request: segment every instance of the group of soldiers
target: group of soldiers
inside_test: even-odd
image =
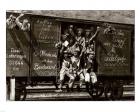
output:
[[[60,76],[60,81],[59,90],[57,91],[62,91],[63,84],[65,80],[65,76],[68,76],[69,78],[69,82],[67,88],[70,91],[72,91],[73,87],[76,77],[79,77],[80,80],[78,88],[80,89],[82,86],[83,82],[86,82],[87,86],[90,82],[93,84],[97,82],[97,79],[94,68],[95,68],[95,39],[97,36],[100,30],[100,27],[97,27],[95,33],[94,31],[94,27],[86,28],[88,29],[78,28],[74,29],[74,25],[69,25],[67,29],[65,29],[63,33],[59,42],[55,44],[57,45],[56,46],[59,50],[60,62],[63,62],[61,63]],[[16,17],[11,14],[7,20],[6,19],[7,27],[10,29],[14,29],[12,28],[17,27],[20,29],[24,31],[30,31],[30,24],[27,18],[23,19],[24,14],[21,14],[17,17]]]
[[[82,87],[83,82],[84,82],[88,85],[90,82],[93,86],[97,81],[97,78],[94,69],[96,65],[95,64],[95,39],[97,36],[100,30],[100,27],[97,27],[95,32],[93,31],[93,27],[85,29],[85,30],[81,28],[77,28],[75,32],[74,30],[74,26],[73,25],[69,25],[62,35],[60,40],[57,44],[56,42],[56,46],[59,50],[60,56],[60,62],[63,62],[59,65],[61,65],[60,74],[60,80],[59,78],[60,83],[58,91],[60,92],[63,91],[62,88],[65,81],[65,76],[67,76],[69,77],[69,81],[67,86],[67,90],[70,91],[74,90],[73,89],[73,87],[76,77],[79,77],[79,84],[77,87],[77,88],[80,92],[80,88]]]

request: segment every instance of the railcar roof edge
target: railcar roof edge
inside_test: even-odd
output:
[[[26,12],[27,13],[23,13],[26,15],[37,16],[44,17],[53,18],[57,20],[57,21],[64,22],[81,22],[79,23],[84,22],[89,23],[93,23],[93,22],[97,24],[99,23],[103,23],[118,24],[125,25],[129,25],[134,27],[135,25],[135,21],[134,24],[130,23],[115,22],[114,21],[100,20],[94,20],[88,19],[90,20],[86,19],[72,18],[63,17],[59,16],[52,16],[45,14],[38,14]],[[6,13],[9,13],[20,14],[21,12],[6,11]]]

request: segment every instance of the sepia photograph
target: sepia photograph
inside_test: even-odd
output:
[[[135,10],[7,10],[6,13],[6,80],[6,100],[9,101],[135,101]]]

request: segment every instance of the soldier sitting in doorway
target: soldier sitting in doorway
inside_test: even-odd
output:
[[[71,64],[71,60],[69,56],[69,53],[66,51],[62,52],[64,53],[64,58],[62,64],[62,66],[60,72],[60,78],[59,82],[60,80],[59,90],[56,91],[58,92],[62,92],[62,88],[64,81],[64,79],[66,75],[70,78],[69,81],[68,87],[71,89],[73,85],[74,80],[75,78],[71,73],[72,70],[70,69],[72,69]]]
[[[61,68],[60,73],[60,81],[59,90],[56,91],[61,92],[62,90],[62,86],[64,82],[64,79],[65,75],[69,77],[70,78],[68,86],[70,89],[72,88],[75,77],[73,76],[72,71],[70,74],[70,72],[72,68],[70,65],[71,65],[71,59],[70,59],[73,47],[72,47],[74,43],[74,41],[71,37],[69,40],[68,36],[69,35],[63,34],[60,41],[56,44],[56,46],[59,50],[60,48],[60,64]],[[61,63],[62,61],[62,65]]]
[[[77,75],[80,79],[80,82],[78,86],[77,87],[80,92],[80,88],[81,88],[84,81],[84,76],[82,68],[81,70],[80,60],[80,56],[79,58],[80,53],[80,49],[75,49],[74,53],[73,51],[73,56],[71,57],[72,69],[72,73],[76,79]],[[74,83],[74,82],[73,81],[73,83]]]
[[[84,71],[86,86],[88,87],[90,83],[93,85],[97,82],[97,77],[94,71],[95,71],[95,52],[90,49],[92,48],[88,48],[86,52],[87,52],[87,57],[85,63],[85,67]]]

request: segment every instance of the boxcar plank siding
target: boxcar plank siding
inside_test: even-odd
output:
[[[130,65],[131,43],[131,38],[133,38],[132,31],[133,31],[131,27],[131,29],[127,29],[127,25],[126,25],[122,27],[126,27],[126,30],[125,28],[121,29],[122,25],[118,25],[117,27],[111,26],[115,28],[115,31],[113,33],[109,34],[105,34],[105,30],[103,27],[98,37],[98,41],[97,45],[98,57],[97,55],[98,61],[98,72],[99,74],[103,74],[110,75],[110,76],[115,74],[120,76],[123,75],[130,75]]]
[[[32,33],[31,38],[37,42],[37,44],[32,42],[32,50],[33,50],[31,54],[32,55],[32,59],[31,66],[32,64],[31,71],[32,71],[31,76],[56,76],[57,74],[57,48],[55,47],[55,43],[58,41],[60,33],[60,24],[55,21],[52,18],[51,20],[47,18],[43,18],[37,17],[39,18],[32,18]]]

